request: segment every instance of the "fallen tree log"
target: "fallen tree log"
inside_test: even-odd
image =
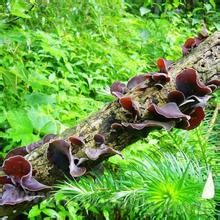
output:
[[[184,44],[183,49],[185,56],[176,63],[171,63],[163,59],[159,59],[157,64],[159,69],[158,73],[142,74],[130,79],[126,85],[119,82],[114,83],[111,88],[112,93],[117,99],[75,127],[67,130],[58,136],[52,135],[48,135],[42,140],[36,143],[23,147],[18,148],[9,152],[4,161],[0,177],[1,190],[0,201],[0,217],[8,216],[12,218],[22,211],[33,204],[42,195],[51,190],[53,185],[59,180],[65,179],[65,175],[73,178],[77,178],[85,174],[92,168],[109,157],[116,154],[121,155],[121,150],[127,146],[146,136],[153,129],[163,128],[170,130],[175,127],[189,130],[198,126],[204,117],[204,108],[212,92],[219,86],[220,64],[220,32],[216,32],[209,37],[204,36],[190,39]]]

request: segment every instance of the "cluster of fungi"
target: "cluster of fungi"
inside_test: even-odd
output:
[[[168,94],[166,104],[159,106],[157,102],[147,103],[143,106],[132,96],[134,91],[140,92],[145,90],[150,87],[155,87],[161,90],[171,79],[169,71],[173,63],[161,58],[156,62],[159,69],[158,73],[147,73],[136,76],[129,80],[127,84],[122,83],[118,81],[113,84],[110,89],[111,93],[117,98],[116,102],[120,105],[120,109],[128,115],[129,121],[112,122],[110,130],[114,132],[120,129],[131,129],[136,131],[140,131],[150,127],[163,128],[167,130],[174,128],[179,128],[189,130],[196,128],[205,117],[204,111],[204,107],[211,94],[216,88],[220,86],[220,81],[216,79],[204,83],[200,81],[199,77],[195,69],[189,68],[182,70],[175,79],[176,89]],[[79,177],[85,174],[87,170],[85,164],[89,161],[95,161],[101,157],[108,155],[121,154],[120,152],[106,145],[105,137],[101,134],[96,134],[94,137],[96,148],[88,148],[83,137],[71,136],[65,139],[60,139],[54,135],[48,135],[38,142],[27,146],[14,149],[8,153],[1,168],[0,183],[3,187],[3,191],[0,195],[0,206],[7,205],[13,205],[30,201],[40,196],[36,193],[34,196],[32,192],[37,192],[50,189],[52,188],[39,182],[34,178],[38,171],[32,169],[32,165],[26,158],[26,156],[44,144],[48,144],[47,155],[49,162],[61,170],[70,177],[75,178]],[[187,54],[208,36],[202,32],[197,38],[191,38],[186,41],[183,47],[183,55]],[[74,152],[79,148],[84,150],[85,157],[80,158],[75,156]]]

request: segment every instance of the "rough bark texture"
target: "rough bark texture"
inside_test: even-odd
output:
[[[122,149],[138,140],[147,136],[151,129],[147,128],[140,131],[136,131],[129,129],[121,129],[116,132],[111,129],[112,122],[131,122],[131,119],[138,121],[138,119],[132,118],[128,112],[122,108],[117,100],[104,107],[98,112],[94,114],[84,121],[75,127],[67,130],[55,139],[63,139],[67,140],[71,135],[83,137],[85,143],[82,147],[74,148],[72,150],[73,155],[79,158],[86,158],[85,148],[97,148],[97,144],[94,140],[94,136],[97,134],[102,134],[105,138],[105,144],[120,152]],[[132,90],[125,95],[130,95],[135,101],[139,102],[140,106],[146,106],[153,102],[161,106],[167,102],[167,94],[175,89],[175,79],[179,72],[186,68],[194,68],[198,73],[203,82],[206,82],[217,77],[219,80],[220,68],[220,32],[215,32],[189,54],[181,59],[172,66],[169,72],[171,76],[171,81],[165,84],[163,88],[159,89],[154,86],[148,88],[144,91]],[[37,170],[35,177],[38,181],[44,184],[51,185],[51,186],[59,180],[65,179],[64,178],[63,172],[47,160],[47,151],[49,144],[47,143],[38,148],[26,156],[26,159],[33,165],[33,170]],[[19,205],[11,207],[12,206],[0,207],[0,217],[8,215],[13,216],[13,210],[20,210],[21,207],[25,208],[27,204],[24,203]],[[91,160],[87,161],[82,165],[88,169],[90,169],[103,160],[111,156],[113,154],[107,154],[102,156],[97,160]],[[151,115],[145,110],[141,109],[142,120],[151,119]]]

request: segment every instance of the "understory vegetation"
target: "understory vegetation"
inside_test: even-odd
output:
[[[173,1],[165,0],[124,0],[90,0],[86,1],[72,0],[1,0],[0,5],[0,157],[3,158],[8,151],[18,146],[23,146],[38,140],[48,133],[59,134],[67,128],[73,126],[114,99],[110,94],[109,87],[116,80],[125,81],[140,72],[151,72],[156,70],[156,60],[160,57],[175,61],[182,57],[182,51],[181,46],[188,37],[195,36],[205,23],[210,33],[220,29],[220,4],[213,0],[194,1],[178,0]],[[23,214],[30,219],[184,219],[216,219],[220,212],[220,115],[220,91],[213,94],[206,111],[206,117],[203,123],[197,128],[191,131],[186,131],[174,129],[170,132],[162,130],[153,132],[145,139],[139,141],[123,150],[124,160],[117,156],[111,158],[87,176],[83,177],[78,181],[70,180],[57,184],[55,192],[46,200],[32,207],[30,211]],[[210,199],[202,198],[202,194],[207,178],[211,173],[213,178],[215,187],[215,197]]]

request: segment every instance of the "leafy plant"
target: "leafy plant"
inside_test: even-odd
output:
[[[102,176],[93,173],[91,178],[82,178],[79,182],[69,181],[59,186],[60,190],[55,194],[56,202],[59,197],[66,210],[68,210],[70,203],[75,210],[74,215],[69,215],[70,219],[79,215],[85,219],[88,217],[92,218],[96,216],[102,216],[106,219],[113,219],[117,218],[130,219],[142,219],[150,216],[157,219],[190,219],[208,216],[212,217],[214,213],[209,210],[213,210],[214,202],[202,199],[201,195],[204,183],[204,177],[205,169],[201,167],[200,163],[197,159],[192,160],[180,151],[177,156],[169,153],[163,155],[159,153],[150,155],[150,154],[143,153],[141,157],[137,159],[128,159],[125,164],[120,166],[118,172],[114,173],[108,171]],[[37,209],[36,205],[29,214],[29,217],[33,216],[33,213],[44,214],[51,217],[59,214],[60,204],[56,213],[45,213],[41,206]]]

